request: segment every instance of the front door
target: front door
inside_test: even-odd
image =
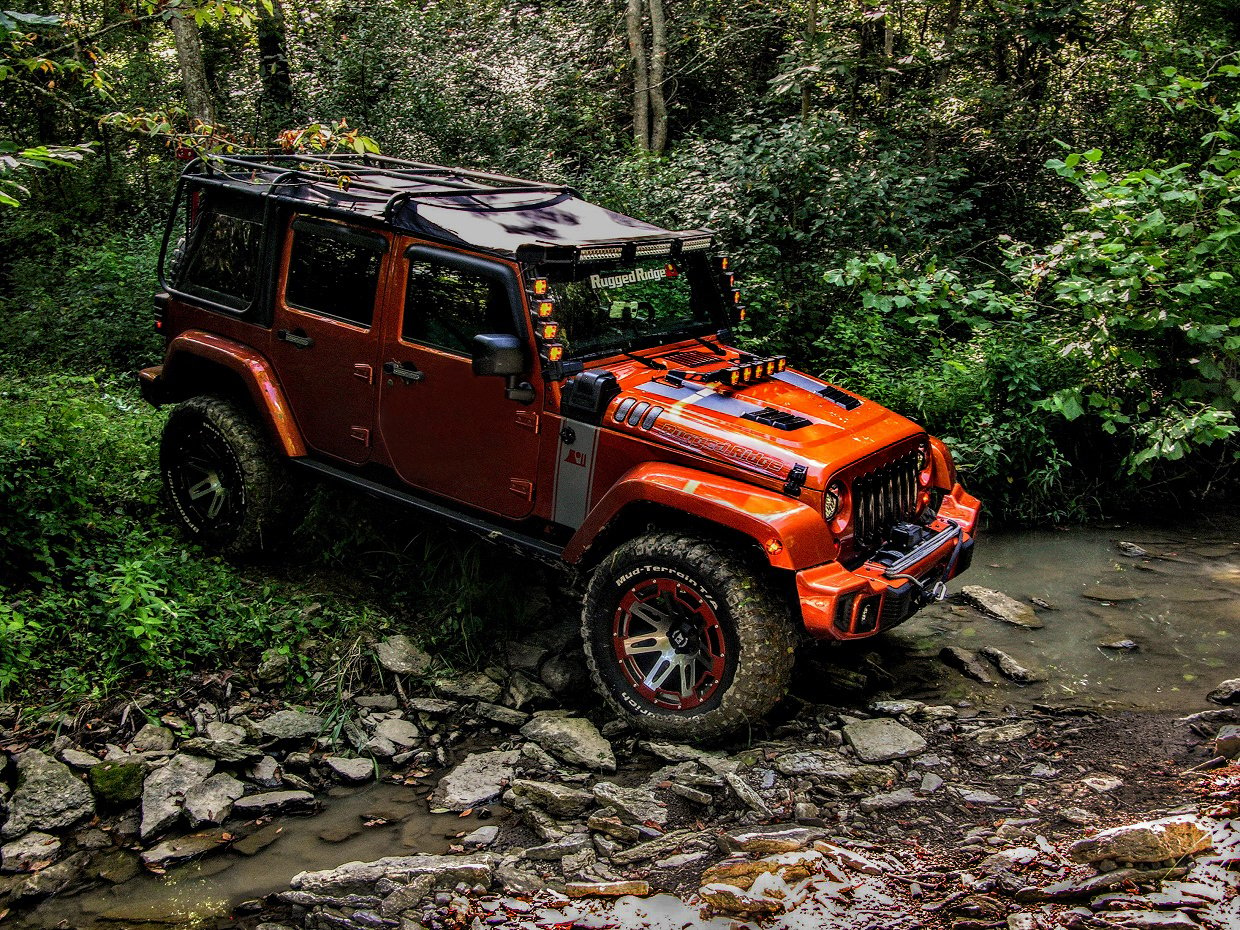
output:
[[[512,334],[528,340],[515,269],[498,262],[429,247],[414,247],[393,267],[400,270],[404,285],[403,310],[388,328],[384,342],[378,425],[396,473],[408,484],[511,520],[530,515],[538,489],[535,485],[539,445],[541,385],[536,386],[536,402],[525,404],[506,398],[504,379],[474,375],[471,362],[473,336],[480,334]]]
[[[306,444],[317,452],[353,464],[364,464],[371,455],[379,344],[375,310],[381,282],[381,270],[388,241],[383,235],[324,220],[295,218],[285,248],[284,276],[277,295],[271,356]]]

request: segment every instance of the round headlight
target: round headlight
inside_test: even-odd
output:
[[[841,486],[837,484],[833,484],[824,491],[823,502],[823,513],[825,520],[830,521],[835,517],[839,510],[843,490]]]

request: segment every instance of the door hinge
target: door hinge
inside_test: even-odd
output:
[[[533,482],[529,480],[517,478],[510,478],[509,486],[509,490],[513,493],[523,497],[524,499],[532,501],[534,488]]]
[[[360,363],[355,363],[352,368],[353,376],[362,380],[369,384],[373,384],[373,368],[370,364]]]
[[[350,437],[362,443],[363,446],[369,448],[370,444],[370,429],[355,426],[350,428]]]
[[[538,434],[540,423],[539,414],[529,411],[517,411],[515,415],[516,424],[520,427],[531,430],[533,433]]]

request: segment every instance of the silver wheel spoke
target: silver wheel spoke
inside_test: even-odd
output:
[[[696,683],[694,672],[696,671],[696,658],[689,656],[681,656],[679,661],[680,677],[680,694],[682,698],[687,698],[692,696],[693,692],[693,687]]]
[[[674,652],[669,651],[661,656],[651,668],[644,681],[645,686],[658,691],[677,668],[679,659]]]
[[[652,653],[662,653],[670,650],[670,645],[666,635],[660,635],[656,633],[629,637],[625,638],[622,642],[622,647],[626,656],[634,656]]]
[[[670,625],[670,619],[659,609],[647,603],[637,602],[630,609],[630,615],[653,627],[653,635],[666,636]]]
[[[226,499],[226,492],[214,474],[210,474],[202,480],[190,486],[186,491],[191,499],[196,501],[208,496],[212,497],[208,505],[207,517],[213,519],[217,516],[222,509]]]

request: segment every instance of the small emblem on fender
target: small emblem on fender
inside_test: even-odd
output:
[[[587,455],[582,451],[570,449],[564,460],[566,463],[582,467],[586,467],[588,463]]]

